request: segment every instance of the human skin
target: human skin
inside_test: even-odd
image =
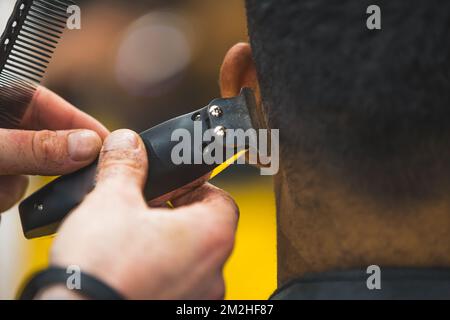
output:
[[[175,209],[159,208],[150,208],[143,199],[142,190],[147,170],[147,155],[142,142],[136,133],[122,130],[111,135],[102,148],[96,189],[87,198],[85,202],[66,219],[52,248],[51,263],[64,266],[69,263],[81,265],[83,271],[96,275],[128,298],[222,298],[224,293],[222,267],[232,250],[238,210],[232,199],[224,192],[208,184],[202,186],[191,192],[187,190],[172,195]],[[38,87],[18,129],[0,129],[0,212],[6,211],[22,197],[28,185],[28,179],[25,175],[61,175],[70,173],[88,165],[98,157],[103,141],[109,133],[103,125],[44,87]],[[79,299],[83,297],[62,287],[44,288],[39,297],[44,299],[61,298]]]
[[[340,178],[325,174],[329,169],[326,161],[316,164],[316,170],[311,170],[308,164],[301,161],[303,155],[297,155],[295,162],[295,172],[289,165],[290,157],[288,148],[283,149],[283,141],[280,141],[280,170],[274,178],[274,186],[277,208],[277,273],[279,285],[307,274],[335,270],[355,268],[366,268],[372,264],[397,267],[450,267],[450,199],[446,187],[436,191],[436,196],[433,200],[399,205],[386,205],[370,197],[361,197]],[[257,106],[264,113],[259,84],[251,47],[248,43],[238,43],[232,47],[226,55],[221,70],[220,83],[223,98],[237,95],[242,87],[252,88],[256,94]],[[281,130],[295,130],[295,128],[277,128]],[[270,115],[264,115],[270,124]],[[283,107],[275,105],[271,108]]]
[[[103,139],[108,135],[108,130],[98,121],[74,107],[54,93],[43,87],[38,87],[29,106],[28,106],[20,125],[17,129],[2,129],[0,120],[0,212],[4,212],[13,206],[23,195],[28,185],[28,178],[23,175],[63,175],[77,170],[87,165],[96,159],[101,148]]]
[[[76,264],[81,270],[96,277],[115,289],[127,299],[219,299],[224,297],[224,285],[222,269],[233,248],[238,216],[238,209],[233,200],[224,191],[207,184],[172,201],[174,209],[149,207],[143,197],[142,191],[145,183],[148,164],[145,146],[137,134],[128,130],[120,130],[111,134],[106,140],[99,159],[96,187],[79,207],[71,213],[60,228],[51,251],[50,264],[65,267]],[[60,286],[45,289],[39,294],[38,299],[84,299],[81,295]]]

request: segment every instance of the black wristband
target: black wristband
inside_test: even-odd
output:
[[[33,275],[30,280],[27,281],[19,296],[19,300],[32,300],[39,292],[41,290],[49,286],[61,284],[67,287],[67,281],[71,274],[68,274],[66,269],[52,266]],[[98,279],[86,273],[80,272],[80,289],[73,289],[74,291],[87,297],[88,298],[96,300],[123,300],[123,297],[115,290]]]

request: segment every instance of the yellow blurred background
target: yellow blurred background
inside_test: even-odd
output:
[[[162,121],[205,105],[214,98],[219,96],[218,75],[221,62],[226,52],[234,43],[247,40],[244,5],[242,0],[213,1],[205,0],[93,0],[87,1],[77,0],[82,10],[82,30],[67,31],[50,65],[44,84],[77,106],[101,120],[112,130],[124,127],[142,131]],[[212,182],[231,193],[238,203],[241,213],[235,249],[225,268],[226,299],[267,299],[276,287],[276,232],[275,207],[271,178],[261,177],[257,169],[243,166],[232,166]],[[24,240],[17,221],[17,208],[7,213],[0,229],[0,292],[0,298],[10,299],[25,276],[46,265],[51,238],[28,241]],[[45,179],[34,178],[31,190],[43,184]]]

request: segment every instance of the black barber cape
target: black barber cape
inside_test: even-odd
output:
[[[289,282],[280,288],[272,295],[271,299],[276,300],[335,300],[339,299],[346,300],[360,299],[365,300],[430,300],[428,299],[450,300],[450,268],[386,268],[380,267],[380,289],[375,288],[369,289],[367,282],[370,275],[364,270],[357,270],[339,271],[308,275],[298,279]]]

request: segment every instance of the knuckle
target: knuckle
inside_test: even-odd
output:
[[[220,190],[220,191],[224,201],[229,204],[234,213],[238,214],[239,213],[239,209],[237,204],[232,196],[227,192],[221,189]]]
[[[228,256],[231,252],[234,246],[236,230],[235,218],[230,219],[229,213],[217,214],[200,206],[195,211],[196,221],[202,221],[197,227],[202,237],[205,252],[220,252],[224,256]]]
[[[127,179],[135,177],[141,178],[142,176],[146,174],[145,169],[145,163],[139,153],[134,151],[126,150],[116,150],[114,151],[102,151],[100,156],[99,175],[101,179],[105,178],[114,177],[116,178],[121,176]]]
[[[226,208],[226,210],[225,211],[229,214],[225,217],[222,215],[212,215],[212,217],[217,217],[215,218],[220,219],[234,217],[238,218],[239,216],[239,208],[237,204],[231,195],[227,192],[223,190],[213,186],[211,186],[212,190],[214,194],[210,199],[214,204],[214,205],[222,208]]]
[[[32,151],[35,162],[38,163],[45,162],[43,163],[61,164],[63,163],[65,151],[59,142],[58,136],[57,132],[48,130],[41,131],[33,133],[32,147]]]
[[[232,250],[234,246],[234,231],[227,227],[224,227],[220,225],[215,225],[210,227],[208,231],[204,233],[207,238],[205,242],[206,246],[205,250],[208,252],[220,252],[224,254],[224,255],[228,255]]]
[[[102,150],[100,156],[100,163],[102,168],[121,167],[140,170],[144,167],[143,163],[142,158],[139,153],[133,150]]]
[[[229,205],[230,210],[235,216],[239,217],[240,213],[239,207],[238,206],[234,199],[230,194],[224,191],[223,192],[224,201]]]
[[[220,201],[214,203],[214,207],[209,206],[205,207],[199,209],[199,214],[204,218],[207,223],[220,226],[222,228],[228,228],[235,231],[239,217],[239,208],[232,198],[231,200]]]

